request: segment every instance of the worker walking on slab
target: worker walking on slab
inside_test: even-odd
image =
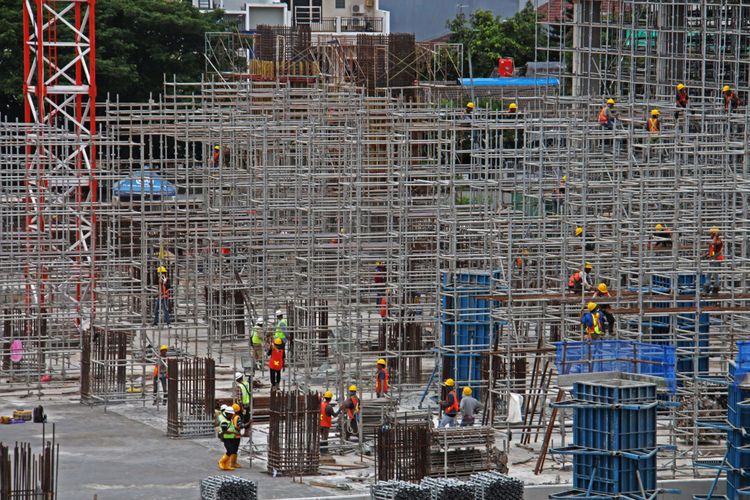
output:
[[[280,387],[281,373],[284,367],[285,355],[285,347],[281,338],[275,338],[268,352],[269,360],[270,380],[272,389]]]
[[[238,453],[241,441],[242,432],[245,427],[239,412],[241,411],[240,405],[234,403],[231,407],[235,415],[231,417],[231,421],[232,425],[236,431],[235,434],[234,441],[231,446],[233,452],[230,456],[229,464],[232,469],[243,467],[238,462]]]
[[[388,393],[389,389],[389,376],[388,371],[386,367],[386,360],[381,358],[376,361],[377,370],[375,380],[375,391],[377,398],[381,398],[384,395]]]
[[[455,381],[451,378],[447,378],[443,384],[446,392],[444,399],[439,401],[440,408],[444,410],[444,414],[439,423],[439,428],[450,427],[454,427],[457,425],[456,421],[456,417],[459,410],[459,403],[455,388]]]
[[[463,398],[462,396],[459,407],[462,417],[460,427],[473,426],[475,422],[475,416],[482,408],[482,404],[477,399],[472,396],[473,390],[469,387],[464,387],[462,391]]]
[[[342,409],[346,411],[347,419],[347,431],[348,437],[353,436],[357,436],[358,438],[359,433],[360,407],[360,400],[357,394],[358,389],[356,385],[349,385],[349,397],[344,402]]]
[[[580,293],[583,291],[587,291],[591,289],[593,285],[591,281],[591,275],[593,268],[592,264],[587,261],[584,265],[583,269],[577,271],[570,276],[568,282],[568,290],[576,293]]]
[[[225,453],[218,462],[218,466],[220,470],[229,471],[234,470],[232,456],[236,462],[236,457],[239,447],[239,441],[237,438],[239,434],[239,430],[235,425],[237,421],[233,407],[226,407],[224,412],[219,414],[219,421],[220,435],[225,447]]]
[[[709,280],[705,287],[705,293],[718,293],[720,290],[720,278],[718,270],[725,259],[723,248],[724,244],[718,227],[711,227],[709,233],[711,240],[708,251],[702,256],[709,260]]]
[[[171,324],[171,320],[169,308],[169,304],[171,284],[165,266],[159,266],[157,269],[157,279],[159,290],[159,294],[155,302],[153,326],[158,326],[160,315],[160,309],[163,315],[164,322],[167,326]]]
[[[235,410],[241,418],[244,430],[245,428],[244,435],[247,436],[249,426],[250,418],[251,389],[249,381],[245,380],[244,374],[240,372],[235,372],[235,390],[234,399],[238,406]]]
[[[584,336],[585,340],[602,340],[604,336],[603,316],[597,304],[593,302],[589,302],[587,305],[587,311],[585,311],[581,318],[581,323],[584,328]]]
[[[264,337],[263,333],[264,319],[263,317],[258,317],[251,331],[251,344],[254,366],[256,370],[261,369],[262,363],[263,349]]]
[[[286,344],[287,340],[287,336],[288,324],[282,310],[280,309],[275,311],[276,317],[276,321],[274,335],[274,340],[281,339],[282,343]]]
[[[616,122],[616,115],[614,109],[616,103],[614,99],[609,98],[606,103],[600,110],[598,118],[598,122],[602,128],[609,130],[613,130],[615,126]]]
[[[321,402],[320,411],[320,450],[321,454],[328,454],[328,440],[334,417],[337,418],[340,412],[335,409],[336,403],[332,402],[333,394],[331,391],[326,391]]]
[[[159,349],[159,355],[156,360],[153,370],[153,405],[158,405],[158,387],[159,383],[162,385],[163,400],[166,405],[167,399],[167,365],[166,360],[168,353],[168,345],[161,345]]]

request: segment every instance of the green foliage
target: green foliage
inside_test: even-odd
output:
[[[97,92],[100,100],[106,98],[107,94],[120,96],[121,101],[139,101],[161,92],[165,73],[170,80],[173,74],[180,80],[199,80],[205,66],[203,56],[205,31],[224,31],[220,12],[202,14],[188,1],[142,0],[107,0],[96,3]],[[0,76],[0,113],[22,117],[23,42],[22,3],[17,0],[0,0],[0,63],[4,69]]]
[[[464,44],[466,60],[464,71],[468,77],[468,54],[471,53],[474,77],[489,77],[497,66],[497,58],[506,57],[514,58],[515,67],[520,67],[533,60],[535,55],[536,36],[538,32],[535,10],[531,2],[527,2],[525,8],[510,18],[502,19],[488,10],[479,9],[475,11],[467,18],[463,13],[459,13],[453,20],[448,21],[447,26],[451,31],[451,42]]]

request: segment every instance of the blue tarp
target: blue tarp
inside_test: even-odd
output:
[[[114,195],[120,197],[143,196],[160,197],[165,196],[170,197],[176,195],[176,189],[172,184],[158,176],[156,173],[145,170],[141,171],[135,171],[130,177],[116,182],[113,191]]]
[[[486,87],[531,87],[554,86],[559,86],[561,81],[557,78],[547,77],[498,77],[494,78],[467,78],[459,79],[458,83],[463,86]]]

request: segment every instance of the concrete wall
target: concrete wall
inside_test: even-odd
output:
[[[270,25],[285,25],[285,16],[286,10],[278,7],[264,7],[249,5],[248,10],[247,23],[245,29],[248,30],[254,30],[258,27],[256,26],[265,24]]]

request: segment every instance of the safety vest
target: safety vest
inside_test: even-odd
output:
[[[284,352],[282,349],[278,349],[275,345],[272,346],[271,355],[269,359],[268,365],[271,370],[282,371],[284,364]]]
[[[611,294],[608,292],[604,293],[600,292],[597,290],[593,295],[594,298],[599,297],[611,297]]]
[[[382,388],[381,385],[381,381],[379,376],[382,370],[380,370],[376,373],[375,390],[376,392],[380,392],[387,393],[389,389],[389,377],[388,373],[387,368],[383,368],[381,373],[384,373],[384,378],[382,381]]]
[[[280,338],[285,341],[286,337],[286,336],[282,328],[283,326],[284,330],[287,326],[287,320],[284,318],[277,322],[276,327],[274,334],[274,339],[276,338]]]
[[[161,359],[163,358],[158,358],[155,365],[154,366],[153,373],[153,377],[155,378],[159,377],[160,371],[160,366],[166,363]],[[168,376],[167,375],[167,368],[165,364],[164,374],[164,377]]]
[[[379,313],[381,317],[381,318],[385,318],[388,316],[388,312],[387,295],[383,295],[380,299],[379,305],[380,303]]]
[[[723,242],[720,238],[716,238],[718,239],[711,242],[709,249],[709,258],[720,261],[724,261],[723,248]]]
[[[245,382],[238,382],[240,388],[241,394],[241,402],[243,406],[248,406],[250,403],[250,392],[249,383]]]
[[[588,326],[587,324],[587,334],[592,335],[602,335],[602,331],[600,317],[600,313],[592,312],[590,313],[592,320],[592,325]]]
[[[684,108],[687,106],[689,98],[688,94],[685,92],[678,92],[677,94],[676,103],[677,101],[677,106]]]
[[[598,119],[600,125],[601,124],[608,124],[609,122],[608,110],[608,106],[605,106],[601,108]]]
[[[332,428],[332,417],[328,415],[326,411],[329,404],[329,402],[325,400],[321,403],[320,412],[320,427],[325,428]]]
[[[359,405],[360,407],[360,401],[356,395],[351,395],[350,399],[352,403],[352,407],[347,407],[347,414],[349,419],[353,419],[357,415],[358,415],[360,410]]]
[[[459,409],[459,404],[455,389],[448,392],[448,396],[449,398],[452,394],[453,400],[452,404],[445,409],[445,414],[448,416],[454,416],[458,413]]]
[[[168,278],[164,277],[160,277],[160,289],[161,297],[167,299],[169,298]]]
[[[220,152],[218,150],[214,150],[212,158],[214,164],[218,164],[220,156]]]
[[[575,287],[577,283],[582,281],[582,279],[580,271],[577,271],[569,278],[568,285],[571,288]]]
[[[659,132],[659,120],[656,118],[649,118],[647,122],[647,127],[648,131],[654,133]]]
[[[225,439],[235,439],[238,432],[238,430],[236,425],[236,421],[237,415],[231,419],[227,419],[225,415],[222,420],[222,414],[220,414],[220,422],[219,420],[220,428],[223,423],[227,423],[227,428],[222,437]]]
[[[258,326],[254,326],[252,330],[252,336],[251,340],[253,345],[262,345],[262,338],[260,333],[260,329]]]

